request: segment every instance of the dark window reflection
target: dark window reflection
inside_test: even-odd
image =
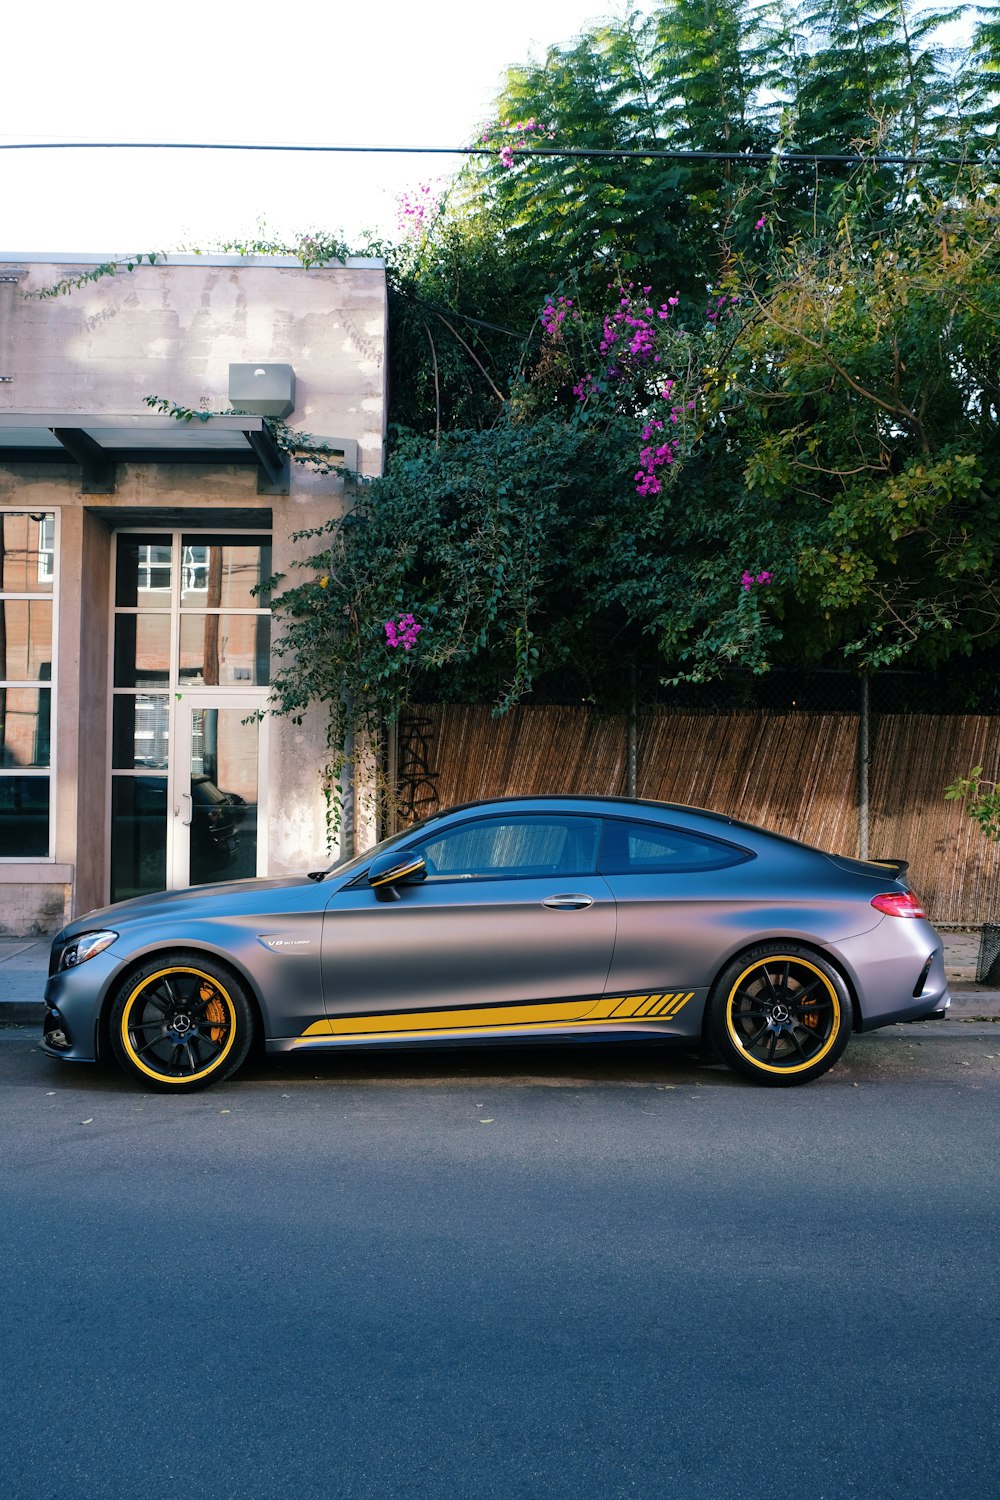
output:
[[[0,776],[0,857],[7,858],[47,857],[49,853],[50,790],[48,776],[6,776]]]
[[[51,714],[51,691],[46,689],[0,687],[0,767],[47,767],[50,763]]]
[[[115,604],[120,607],[134,607],[143,603],[168,605],[170,596],[172,547],[171,537],[160,534],[119,535],[117,548]]]
[[[190,854],[190,884],[195,885],[217,881],[254,878],[257,866],[257,802],[244,799],[239,793],[222,790],[206,775],[193,775],[191,783],[192,811]]]
[[[114,686],[119,687],[165,686],[169,680],[170,618],[169,614],[152,614],[124,615],[115,618],[114,671]]]
[[[111,837],[111,900],[115,901],[166,888],[167,794],[166,777],[148,776],[114,776],[112,780]]]
[[[166,694],[138,694],[134,695],[117,695],[113,702],[112,769],[166,769],[168,750],[168,719],[169,701]]]

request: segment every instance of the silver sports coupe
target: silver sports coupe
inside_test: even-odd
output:
[[[575,796],[507,799],[452,807],[327,870],[295,878],[233,882],[144,896],[90,913],[64,927],[52,944],[43,1044],[50,1055],[81,1061],[113,1056],[134,1079],[165,1092],[185,1092],[230,1077],[256,1044],[269,1052],[554,1040],[673,1042],[703,1047],[760,1084],[786,1086],[818,1078],[840,1058],[851,1033],[943,1014],[950,1003],[941,941],[906,882],[904,861],[861,861],[820,850],[709,811],[649,801]]]

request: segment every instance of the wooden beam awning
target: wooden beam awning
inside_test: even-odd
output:
[[[0,411],[0,463],[52,464],[69,461],[81,466],[83,494],[114,494],[117,465],[124,463],[177,463],[252,466],[258,470],[258,493],[280,495],[289,493],[289,456],[280,449],[262,416],[196,415],[186,422],[168,415],[58,414],[27,414]]]

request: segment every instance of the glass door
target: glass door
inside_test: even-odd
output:
[[[266,783],[266,720],[259,719],[268,699],[270,622],[266,584],[272,566],[268,534],[122,532],[116,539],[110,789],[110,900],[115,901],[150,892],[266,873],[265,820],[261,792]]]
[[[251,878],[266,871],[266,820],[262,812],[262,788],[266,787],[261,725],[253,716],[264,707],[261,694],[222,699],[194,693],[183,695],[177,705],[176,724],[177,763],[170,812],[173,826],[169,862],[172,888],[227,880]]]

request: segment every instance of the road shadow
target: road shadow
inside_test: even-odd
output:
[[[498,1083],[513,1087],[589,1087],[605,1085],[726,1087],[740,1090],[754,1085],[721,1064],[682,1046],[645,1043],[620,1044],[455,1046],[266,1055],[254,1054],[229,1083],[213,1086],[212,1092],[245,1084],[285,1087],[310,1083],[338,1086],[420,1087]],[[8,1032],[2,1074],[55,1089],[70,1088],[93,1094],[127,1094],[145,1090],[113,1064],[71,1064],[46,1056],[32,1031]]]

